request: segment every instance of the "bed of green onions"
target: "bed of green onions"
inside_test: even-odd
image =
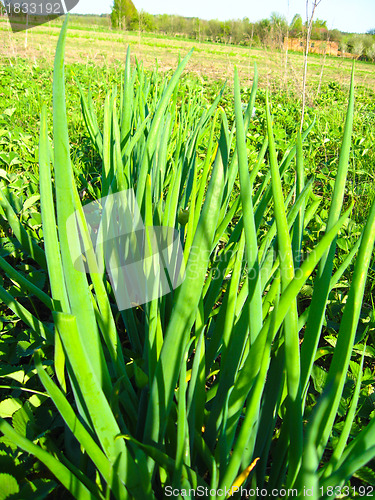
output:
[[[68,231],[66,221],[73,212],[83,213],[70,156],[64,82],[64,47],[67,34],[67,19],[62,29],[56,51],[53,88],[53,143],[48,138],[46,107],[41,112],[39,163],[40,193],[44,248],[40,247],[14,213],[5,192],[1,196],[1,208],[21,245],[40,266],[48,269],[50,295],[34,286],[32,291],[51,311],[54,327],[40,321],[1,287],[0,299],[46,342],[54,345],[54,378],[46,374],[44,352],[38,349],[33,357],[40,380],[64,421],[79,442],[82,468],[19,434],[5,418],[0,420],[0,431],[17,446],[39,459],[75,498],[153,499],[165,497],[170,490],[194,499],[193,490],[205,491],[204,498],[216,499],[239,495],[238,488],[275,490],[294,488],[302,498],[304,487],[312,492],[311,498],[323,498],[329,486],[344,486],[356,471],[375,457],[375,420],[349,440],[361,388],[361,369],[337,445],[325,455],[337,415],[351,358],[375,236],[375,208],[373,204],[361,236],[337,271],[333,267],[338,232],[350,217],[352,207],[343,208],[350,149],[354,104],[354,86],[352,81],[340,157],[325,232],[302,261],[299,257],[303,252],[304,231],[319,208],[320,199],[313,194],[313,181],[305,181],[303,147],[310,129],[298,134],[283,158],[276,152],[269,101],[267,97],[265,138],[256,161],[250,160],[246,138],[257,91],[256,67],[250,100],[244,111],[237,71],[234,80],[235,123],[230,127],[225,111],[219,107],[220,94],[210,107],[202,108],[195,93],[180,103],[177,92],[179,80],[191,54],[181,61],[172,78],[160,89],[153,74],[146,74],[139,64],[132,72],[128,53],[121,92],[111,91],[105,99],[103,124],[99,126],[91,96],[80,89],[84,119],[94,146],[102,159],[101,197],[123,189],[133,189],[146,227],[166,226],[180,231],[187,273],[183,282],[176,290],[145,305],[118,313],[106,273],[80,273],[73,264],[69,247],[79,244],[78,235]],[[310,381],[322,331],[329,294],[349,265],[354,264],[354,272],[324,390],[311,412],[305,413]],[[308,308],[299,313],[298,296],[307,280],[312,280],[312,296]],[[282,177],[287,170],[296,172],[293,189],[286,193]],[[5,269],[24,287],[32,286],[14,270]]]

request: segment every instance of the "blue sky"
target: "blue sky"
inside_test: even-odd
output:
[[[290,21],[294,14],[298,13],[305,17],[306,7],[306,0],[232,0],[228,1],[218,0],[191,0],[187,1],[177,0],[133,0],[136,8],[154,14],[176,14],[191,17],[195,16],[204,19],[215,19],[226,20],[247,17],[253,22],[263,18],[269,17],[273,11],[285,15]],[[365,32],[375,27],[375,0],[322,0],[317,8],[315,16],[328,21],[328,27],[351,32]],[[81,13],[109,13],[114,0],[81,0],[72,12]]]

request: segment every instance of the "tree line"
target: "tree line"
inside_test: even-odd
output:
[[[152,15],[142,10],[138,11],[131,0],[114,0],[111,15],[100,15],[100,26],[115,29],[144,32],[150,32],[162,35],[187,38],[201,42],[209,41],[210,42],[248,46],[263,46],[281,49],[285,38],[302,38],[306,36],[306,25],[299,14],[295,15],[289,24],[285,17],[277,13],[272,13],[270,17],[256,22],[251,22],[247,17],[225,21],[220,21],[216,19],[204,20],[194,17],[190,18],[176,15]],[[338,42],[340,52],[353,54],[358,58],[375,61],[375,29],[371,30],[366,34],[345,33],[337,29],[328,29],[326,20],[314,19],[312,29],[311,40],[328,40]],[[87,18],[87,24],[90,24],[91,15],[79,15],[82,20]],[[0,15],[7,14],[0,0]]]
[[[190,18],[181,16],[164,14],[160,15],[152,15],[142,10],[138,12],[131,0],[115,0],[110,18],[112,28],[134,31],[149,32],[171,36],[188,38],[202,42],[207,41],[218,43],[232,44],[248,46],[266,46],[274,48],[282,48],[285,37],[299,38],[304,37],[307,28],[300,15],[296,14],[289,25],[284,16],[273,12],[270,17],[256,22],[251,22],[247,17],[225,21],[220,21],[216,19],[204,20],[194,17]],[[375,60],[375,29],[366,34],[353,34],[341,32],[337,29],[328,29],[326,20],[316,19],[313,23],[311,39],[336,41],[339,45],[339,50],[350,53],[359,57]]]

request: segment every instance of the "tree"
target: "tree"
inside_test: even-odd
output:
[[[320,40],[327,39],[328,30],[327,27],[327,21],[321,20],[322,19],[317,19],[312,23],[311,38],[311,39],[316,40]]]
[[[272,41],[279,47],[281,47],[283,43],[284,37],[287,33],[288,29],[288,25],[285,17],[275,12],[272,12],[270,18],[271,25]]]
[[[272,12],[270,17],[271,25],[275,28],[281,29],[282,30],[286,30],[287,23],[285,17],[282,15],[276,12]]]
[[[138,24],[138,30],[141,31],[153,31],[155,28],[153,16],[143,10],[142,10],[137,13],[137,17],[136,17]]]
[[[230,21],[223,21],[225,22],[220,22],[220,39],[222,43],[225,43],[229,42],[229,39],[231,31],[231,25]]]
[[[208,21],[208,27],[209,33],[211,37],[212,41],[216,42],[221,33],[221,27],[220,23],[217,19],[213,19]]]
[[[340,43],[342,39],[342,33],[337,29],[333,29],[328,31],[328,36],[329,40],[338,42]]]
[[[245,34],[244,26],[244,22],[240,20],[237,20],[232,23],[232,27],[231,38],[232,43],[239,44],[244,42],[244,32]]]
[[[138,14],[132,0],[114,0],[111,15],[111,21],[112,27],[123,29],[134,29],[138,27]]]
[[[356,55],[358,59],[361,56],[364,49],[364,42],[362,37],[360,36],[356,36],[352,41],[352,53]]]
[[[290,25],[290,32],[293,37],[299,37],[302,35],[303,31],[303,23],[302,18],[300,14],[295,14]]]
[[[375,60],[375,43],[366,48],[366,56],[373,61]]]
[[[269,40],[269,36],[271,31],[271,23],[269,19],[263,19],[254,24],[254,38],[263,44],[268,44]]]
[[[363,40],[364,46],[364,50],[367,54],[367,48],[371,47],[374,43],[375,41],[373,36],[366,34],[368,35],[361,35],[362,40]]]
[[[252,45],[254,36],[254,23],[250,23],[249,19],[246,16],[243,20],[244,37],[245,41],[244,39],[246,45]]]
[[[327,29],[327,21],[323,20],[317,18],[314,22],[313,20],[313,28],[316,28]]]
[[[207,31],[207,25],[208,25],[207,21],[203,21],[198,18],[194,17],[196,18],[190,18],[186,19],[186,33],[189,38],[196,39],[200,41],[202,37],[204,38],[209,35]]]
[[[187,19],[181,16],[174,16],[175,18],[175,22],[174,27],[175,29],[175,33],[180,34],[178,35],[186,34],[187,28]]]
[[[158,22],[159,30],[166,34],[170,34],[171,32],[172,23],[170,17],[171,19],[171,16],[167,14],[163,14],[158,16]]]

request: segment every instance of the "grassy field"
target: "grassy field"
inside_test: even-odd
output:
[[[84,26],[75,26],[73,21],[67,42],[66,59],[68,63],[78,62],[86,64],[111,65],[115,64],[124,65],[127,45],[132,48],[132,56],[142,60],[146,68],[152,68],[157,60],[161,71],[175,68],[178,58],[185,55],[194,46],[194,54],[186,68],[203,80],[212,79],[233,81],[233,70],[236,65],[244,85],[250,85],[253,77],[254,61],[258,65],[261,86],[269,86],[273,88],[287,90],[297,93],[301,92],[303,59],[300,53],[288,54],[287,65],[285,52],[257,48],[250,48],[167,38],[143,33],[127,33],[94,27],[90,29]],[[57,20],[50,24],[30,30],[27,34],[27,47],[25,48],[26,33],[12,34],[5,19],[0,19],[0,36],[1,44],[0,53],[5,61],[17,57],[46,61],[52,63],[61,21]],[[308,82],[315,91],[322,74],[322,82],[334,81],[342,85],[349,85],[352,60],[328,56],[311,55],[309,61]],[[357,85],[372,89],[375,85],[375,72],[373,63],[357,62],[356,77]]]
[[[350,88],[351,60],[314,56],[309,58],[307,107],[302,137],[298,132],[301,109],[302,56],[275,51],[204,43],[74,25],[74,17],[65,38],[60,33],[62,20],[26,33],[11,34],[5,21],[0,19],[0,498],[25,500],[34,498],[165,499],[168,487],[179,491],[206,487],[205,499],[227,499],[229,490],[239,500],[238,487],[282,492],[294,488],[301,499],[308,488],[313,499],[373,497],[375,482],[375,358],[374,257],[375,221],[374,186],[375,166],[375,65],[356,61],[354,85]],[[119,306],[113,279],[88,263],[87,274],[73,265],[72,253],[90,241],[82,214],[92,202],[99,213],[105,197],[128,189],[135,194],[147,237],[163,225],[180,242],[186,269],[185,280],[174,291],[126,309]],[[80,222],[74,231],[66,222],[75,211]],[[134,240],[125,249],[125,261],[134,250]],[[253,76],[256,62],[260,82]],[[139,279],[151,269],[145,265]]]
[[[234,67],[237,66],[245,97],[252,84],[255,62],[258,66],[260,91],[256,105],[261,110],[265,89],[271,90],[273,104],[279,108],[276,119],[280,127],[278,140],[285,150],[291,136],[296,132],[300,118],[302,82],[303,56],[299,53],[288,53],[258,48],[249,48],[208,43],[201,43],[146,34],[114,32],[101,26],[89,28],[73,18],[66,45],[68,99],[72,110],[70,126],[83,132],[84,126],[79,109],[79,98],[74,78],[78,77],[80,82],[90,86],[95,96],[95,104],[100,115],[106,92],[116,83],[120,83],[127,47],[130,47],[132,64],[138,59],[146,70],[154,70],[156,62],[160,73],[170,74],[181,58],[194,47],[193,54],[187,65],[184,75],[186,87],[200,85],[202,94],[208,104],[223,85],[227,84],[221,104],[228,113],[229,117],[233,116],[232,88]],[[41,102],[51,100],[52,66],[56,44],[62,21],[59,19],[47,25],[30,30],[27,34],[27,48],[25,48],[26,33],[11,34],[6,19],[0,19],[0,57],[3,64],[2,75],[4,84],[1,93],[0,110],[13,109],[12,122],[24,129],[34,130],[39,115]],[[324,171],[328,174],[338,157],[341,125],[344,119],[351,71],[353,62],[348,59],[310,55],[308,67],[307,104],[307,121],[315,119],[316,123],[311,135],[314,149],[308,163],[309,172],[324,176]],[[355,110],[353,146],[350,171],[351,191],[358,201],[358,213],[362,213],[362,206],[368,208],[372,198],[371,185],[373,181],[375,157],[372,146],[374,135],[374,111],[375,65],[357,60],[355,72],[356,96],[357,101]],[[262,118],[261,112],[252,125],[254,131],[259,132]],[[28,110],[35,121],[24,124],[24,110]]]

